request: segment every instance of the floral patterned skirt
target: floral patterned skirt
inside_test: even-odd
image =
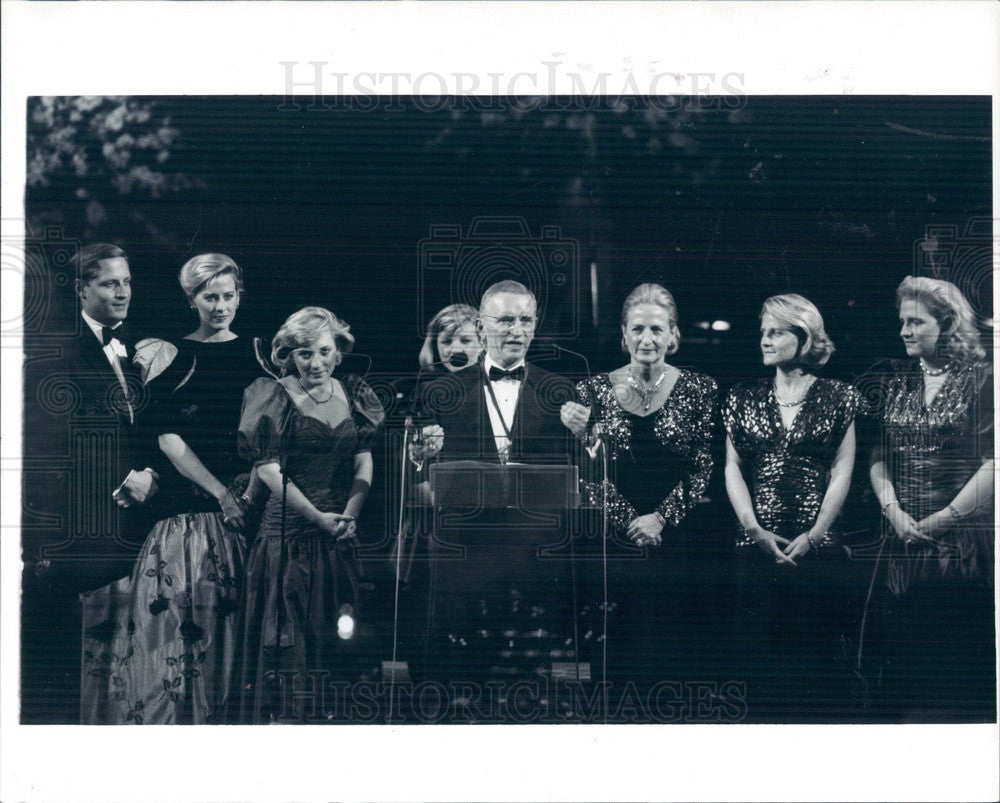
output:
[[[222,721],[234,687],[238,608],[246,549],[244,536],[223,526],[220,513],[179,514],[156,524],[146,539],[131,576],[83,596],[83,663],[81,683],[81,721],[85,724],[202,724]]]

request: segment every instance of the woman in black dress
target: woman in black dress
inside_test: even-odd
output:
[[[687,532],[680,527],[706,489],[712,470],[711,441],[718,385],[710,377],[670,365],[666,360],[677,351],[680,339],[676,304],[670,293],[658,284],[642,284],[632,291],[622,306],[622,346],[630,362],[608,374],[598,374],[577,386],[578,402],[567,402],[560,411],[563,423],[580,438],[601,437],[608,451],[608,478],[601,484],[599,460],[585,468],[584,490],[591,504],[606,508],[611,538],[608,596],[615,606],[607,637],[608,679],[614,683],[633,681],[642,689],[661,681],[690,681],[698,670],[697,605],[700,580],[691,574],[691,547]]]
[[[349,375],[337,380],[331,374],[355,341],[347,325],[327,310],[311,306],[292,314],[273,338],[271,360],[280,369],[280,378],[260,378],[246,389],[239,428],[240,452],[255,463],[261,479],[271,492],[255,543],[248,558],[243,626],[240,721],[263,722],[303,718],[313,711],[323,715],[317,696],[315,707],[304,700],[303,689],[315,687],[318,696],[329,675],[309,676],[309,672],[336,673],[343,668],[342,636],[358,614],[360,580],[357,563],[356,524],[373,478],[372,440],[385,415],[379,401],[360,377]],[[296,700],[292,709],[282,709],[283,700]]]
[[[149,339],[136,344],[136,359],[150,394],[150,408],[144,413],[145,425],[158,435],[159,445],[174,469],[161,476],[158,506],[165,516],[151,531],[137,559],[128,589],[117,589],[124,608],[106,651],[97,639],[88,647],[96,662],[110,658],[108,695],[96,687],[85,691],[84,721],[141,724],[200,723],[220,721],[231,693],[237,637],[237,614],[246,545],[241,529],[257,483],[247,486],[250,466],[236,454],[236,435],[243,389],[259,374],[251,338],[239,337],[231,328],[243,294],[242,271],[229,256],[207,253],[192,258],[181,269],[179,280],[192,309],[198,313],[199,327],[178,340]]]
[[[823,719],[837,716],[846,706],[849,673],[845,655],[841,657],[840,644],[850,601],[843,565],[847,555],[836,545],[835,524],[849,488],[855,452],[855,417],[861,399],[857,389],[841,381],[817,377],[813,371],[827,362],[834,349],[817,308],[801,295],[789,294],[768,298],[761,311],[761,348],[764,365],[774,369],[774,377],[741,382],[731,389],[722,408],[727,435],[726,488],[742,532],[739,538],[737,638],[743,642],[737,674],[748,681],[747,695],[748,715],[755,720]]]
[[[995,477],[993,455],[993,376],[973,321],[972,309],[957,287],[947,281],[908,276],[898,288],[896,299],[907,360],[891,360],[880,367],[879,415],[883,437],[872,455],[870,477],[888,527],[883,548],[885,595],[885,617],[878,701],[885,715],[906,721],[993,721],[995,717],[993,598],[994,551],[993,500]]]

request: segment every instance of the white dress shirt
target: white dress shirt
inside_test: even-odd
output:
[[[521,382],[520,380],[505,379],[490,382],[497,404],[495,405],[489,391],[484,387],[483,391],[498,452],[499,453],[509,448],[511,443],[505,434],[504,421],[509,430],[513,425]],[[487,378],[491,367],[503,368],[486,355],[484,359],[484,368]],[[520,367],[526,363],[522,360],[504,370],[511,370]],[[501,412],[503,416],[503,423],[500,417]]]
[[[102,350],[106,357],[120,384],[128,407],[130,421],[134,420],[133,408],[129,400],[129,391],[120,360],[130,358],[125,344],[113,336],[107,345],[102,345]],[[91,330],[99,342],[103,344],[103,338],[102,333],[103,325],[92,318],[85,312],[81,312],[83,320]],[[120,326],[123,322],[119,322],[115,326],[111,327],[112,331]]]

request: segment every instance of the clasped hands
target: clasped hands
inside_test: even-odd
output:
[[[918,521],[901,509],[898,503],[893,503],[885,509],[884,514],[894,531],[897,537],[907,545],[918,543],[929,546],[935,546],[937,542],[934,537],[948,529],[954,524],[954,518],[947,509],[939,510]]]
[[[354,517],[349,515],[330,512],[325,512],[320,514],[319,525],[324,529],[336,537],[338,541],[342,541],[356,537],[356,522]]]
[[[813,544],[821,542],[826,536],[808,531],[804,532],[792,539],[785,538],[760,526],[752,531],[747,529],[747,533],[757,547],[774,558],[776,563],[797,566],[796,561],[813,549]]]

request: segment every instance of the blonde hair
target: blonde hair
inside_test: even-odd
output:
[[[431,320],[428,325],[424,342],[419,354],[418,359],[420,366],[425,369],[440,361],[440,355],[437,349],[437,338],[443,334],[452,335],[469,323],[474,325],[478,315],[477,310],[469,305],[463,304],[452,304],[439,311]]]
[[[236,291],[241,296],[244,289],[241,269],[230,257],[219,253],[204,253],[191,258],[182,266],[179,276],[179,283],[189,299],[193,299],[209,282],[222,275],[232,275]]]
[[[952,360],[968,363],[984,359],[985,353],[980,341],[980,337],[974,323],[974,313],[971,306],[960,290],[951,282],[925,277],[907,276],[897,288],[896,297],[896,307],[898,312],[904,299],[918,301],[936,321],[940,329],[937,345],[938,352]]]
[[[780,323],[788,327],[796,336],[799,342],[798,353],[798,360],[804,367],[817,367],[825,365],[835,350],[834,344],[825,332],[824,321],[817,307],[809,300],[798,294],[781,294],[766,299],[759,314],[762,319],[765,314],[770,314]]]
[[[337,352],[336,364],[339,365],[344,355],[350,352],[354,343],[354,338],[350,333],[350,327],[330,311],[324,308],[311,306],[303,308],[289,316],[275,335],[272,341],[271,361],[279,369],[282,376],[288,375],[294,364],[293,357],[295,351],[306,347],[313,343],[327,330],[334,340]]]
[[[673,354],[679,349],[680,334],[678,326],[678,313],[676,303],[671,293],[664,286],[654,283],[644,283],[633,289],[626,298],[623,304],[621,312],[621,324],[623,331],[621,346],[624,353],[629,354],[624,332],[629,312],[634,308],[642,304],[651,304],[664,309],[667,313],[673,338],[673,344],[667,351],[666,357]]]

